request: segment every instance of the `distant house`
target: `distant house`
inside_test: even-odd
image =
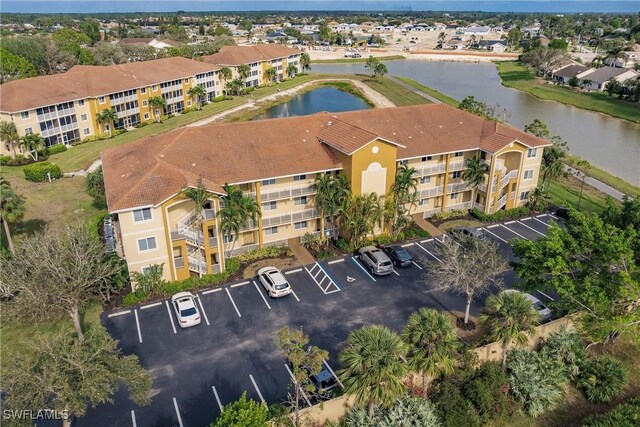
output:
[[[444,46],[443,46],[445,49],[462,50],[466,48],[466,43],[459,37],[454,37],[446,42]]]
[[[608,81],[612,78],[621,83],[623,83],[630,79],[638,77],[639,73],[629,69],[613,67],[601,67],[603,68],[595,69],[588,73],[584,73],[578,76],[582,87],[588,90],[605,91]]]
[[[575,64],[571,64],[563,67],[553,72],[551,77],[553,81],[558,82],[564,84],[569,84],[569,82],[573,77],[577,77],[585,72],[591,69],[583,65]]]
[[[118,44],[122,45],[142,47],[152,47],[157,50],[162,50],[167,48],[174,47],[183,46],[184,43],[166,39],[164,40],[159,40],[155,38],[123,38],[118,41]]]
[[[470,25],[463,30],[465,35],[485,36],[490,32],[491,28],[487,26],[482,26]]]
[[[502,53],[506,51],[507,45],[506,41],[502,40],[484,40],[479,43],[480,47],[493,52],[498,53]]]

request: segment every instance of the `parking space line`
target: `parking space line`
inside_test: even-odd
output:
[[[392,269],[393,273],[397,275],[398,276],[400,276],[400,274],[394,269]]]
[[[559,219],[558,217],[552,214],[545,214],[551,217],[552,218],[557,219],[555,220]]]
[[[149,304],[144,306],[141,306],[140,309],[142,310],[154,307],[159,306],[163,303],[160,302],[156,302],[156,303]]]
[[[434,240],[434,238],[429,238],[431,239],[427,239],[419,242],[423,244]]]
[[[368,272],[366,270],[355,258],[355,257],[352,256],[351,258],[354,263],[373,281],[376,282],[376,279]]]
[[[292,293],[295,298],[299,303],[300,301],[300,300],[293,289],[292,288]]]
[[[337,283],[333,279],[325,269],[317,262],[310,268],[304,267],[305,270],[316,284],[321,290],[324,294],[328,294],[340,291],[341,290]],[[322,284],[326,278],[330,281],[326,288],[323,288]],[[319,282],[316,278],[321,273],[325,274]],[[337,289],[330,291],[326,291],[333,285]],[[317,266],[318,270],[315,274],[312,273]]]
[[[401,245],[401,247],[404,247],[402,248],[407,247],[414,246],[414,242],[410,243],[409,243]]]
[[[210,325],[210,321],[209,323],[208,317],[201,301],[200,298],[197,298],[199,304],[204,317],[206,322],[209,327]]]
[[[323,362],[327,368],[329,370],[336,380],[341,387],[344,388],[344,387],[339,378],[335,373],[326,360],[323,360]]]
[[[308,408],[312,406],[304,390],[299,384],[289,367],[286,363],[284,365],[288,372],[294,384],[294,386],[297,386],[304,398],[308,405]]]
[[[110,318],[121,316],[126,314],[130,314],[132,312],[129,310],[125,310],[127,311],[122,311],[110,314],[107,316]]]
[[[134,410],[131,410],[131,414],[132,422],[133,427],[137,427],[136,419]]]
[[[550,225],[546,223],[545,222],[540,220],[536,217],[533,218],[533,219],[546,226],[546,227],[550,227]]]
[[[302,271],[302,268],[297,268],[299,269],[295,269],[290,271],[285,272],[284,274],[290,274],[297,273]]]
[[[543,292],[539,290],[535,290],[539,293],[547,298],[552,301],[555,301],[555,299]]]
[[[252,375],[250,373],[250,378],[263,404],[266,404],[266,402],[261,393]]]
[[[533,217],[530,217],[526,218],[521,218],[520,221],[527,221],[533,219]]]
[[[517,221],[513,220],[511,221],[510,221],[503,223],[507,225],[515,223]]]
[[[486,227],[487,229],[490,228],[494,228],[500,226],[500,224],[494,224]]]
[[[332,264],[344,262],[344,258],[339,259],[330,261],[327,262],[328,265]]]
[[[242,282],[230,285],[231,288],[240,287],[238,286],[243,286],[250,283],[249,281],[244,281],[246,282]]]
[[[265,298],[262,291],[259,288],[255,281],[253,281],[255,288],[260,295],[264,302],[268,308],[270,311],[271,309],[271,308],[269,304]]]
[[[509,244],[509,242],[492,232],[488,229],[490,227],[486,227],[485,230],[492,235],[501,241],[507,244]]]
[[[222,405],[216,389],[215,386],[212,386],[212,388],[215,398],[221,412],[223,409],[223,405]]]
[[[214,289],[208,290],[201,292],[204,296],[205,295],[211,293],[222,291],[222,288],[218,288]]]
[[[173,319],[173,318],[168,301],[165,301],[167,310],[171,323],[174,333],[175,335],[177,332]]]
[[[181,417],[176,399],[174,396],[173,400],[174,406],[178,419],[178,423],[180,427],[183,427],[183,423]]]
[[[423,270],[423,269],[420,265],[413,261],[412,262],[415,266],[421,270]]]
[[[337,289],[337,291],[341,290],[337,283],[325,269],[318,263],[318,266],[324,273],[330,281]],[[337,292],[335,291],[330,291],[333,292]]]
[[[546,214],[539,214],[541,215],[537,215],[536,218],[540,218],[548,215]]]
[[[134,312],[136,323],[138,334],[139,342],[142,343],[142,339],[140,326],[139,319],[137,314],[137,310],[134,309]]]
[[[232,303],[235,310],[239,318],[240,316],[241,318],[241,314],[238,309],[230,293],[228,288],[225,288],[225,290],[229,298]]]
[[[419,247],[430,255],[434,258],[439,262],[442,263],[442,261],[437,257],[425,248],[422,245],[418,244]]]
[[[539,234],[543,236],[545,236],[545,234],[540,232],[529,226],[519,221],[518,221],[520,224],[526,227]]]
[[[501,225],[501,226],[509,231],[523,239],[527,240],[531,240],[513,230],[507,227],[506,225],[502,224]]]

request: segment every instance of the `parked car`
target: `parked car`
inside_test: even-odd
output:
[[[181,292],[172,296],[171,300],[180,327],[185,328],[197,325],[201,323],[201,319],[199,311],[196,304],[196,300],[197,296],[195,296],[189,292]]]
[[[451,231],[451,235],[454,237],[462,235],[463,236],[469,236],[480,239],[484,239],[486,237],[484,232],[483,231],[476,228],[466,227],[458,227],[460,228],[456,228]]]
[[[316,394],[323,399],[327,399],[332,397],[332,392],[334,388],[338,385],[338,382],[334,375],[325,367],[318,373],[313,373],[309,367],[305,367],[309,373],[309,378],[315,389]]]
[[[112,253],[116,252],[116,248],[115,235],[114,229],[113,222],[111,217],[106,217],[103,222],[103,230],[104,240],[106,247],[107,253]]]
[[[570,219],[570,210],[568,207],[560,206],[562,207],[558,207],[554,212],[554,215],[558,217],[566,220]]]
[[[391,274],[393,271],[393,264],[390,258],[380,249],[373,246],[365,246],[359,250],[359,258],[366,267],[370,270],[372,274],[383,275]]]
[[[292,288],[283,275],[277,268],[270,266],[259,269],[258,274],[258,279],[269,295],[269,296],[274,298],[281,297],[288,295],[292,292]]]
[[[400,246],[396,245],[390,246],[383,246],[382,249],[387,255],[391,260],[395,266],[402,267],[410,266],[413,260],[412,257],[407,250]]]
[[[524,295],[531,303],[534,309],[538,312],[542,319],[548,319],[551,315],[552,310],[544,304],[537,298],[531,294],[522,292],[514,289],[509,289],[502,291],[505,293],[520,293]]]

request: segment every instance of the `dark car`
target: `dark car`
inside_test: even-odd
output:
[[[412,257],[409,252],[400,246],[395,245],[393,246],[386,246],[382,247],[383,250],[392,261],[395,266],[404,267],[409,266],[413,261]]]
[[[483,231],[479,229],[475,228],[466,227],[462,227],[460,228],[455,228],[451,233],[453,237],[460,236],[469,236],[480,239],[484,239],[486,237]]]
[[[562,219],[568,220],[570,216],[570,209],[566,207],[559,207],[555,210],[554,214],[559,218],[563,218]]]
[[[315,390],[319,397],[323,399],[327,399],[331,397],[333,393],[332,391],[338,384],[337,380],[331,372],[327,368],[323,368],[320,372],[316,374],[310,373],[309,379],[314,386]]]

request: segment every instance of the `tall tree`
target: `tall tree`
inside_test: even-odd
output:
[[[33,160],[38,161],[38,151],[44,147],[44,140],[40,134],[35,133],[31,133],[24,136],[19,139],[18,145],[20,149],[24,151],[28,151]]]
[[[232,70],[228,67],[222,67],[219,71],[219,77],[222,81],[223,88],[224,87],[226,87],[227,82],[231,79],[232,79],[233,75]]]
[[[112,128],[115,122],[118,118],[116,111],[112,108],[110,109],[105,109],[96,115],[96,119],[97,123],[101,126],[102,130],[107,133],[110,139],[112,132]]]
[[[3,259],[0,277],[12,298],[1,302],[4,314],[24,322],[46,319],[57,319],[67,315],[71,317],[78,336],[82,338],[84,335],[81,324],[81,315],[89,303],[94,300],[98,289],[117,272],[117,267],[106,259],[105,247],[84,223],[78,222],[64,226],[58,230],[46,228],[36,234],[24,237],[16,249],[16,255],[7,260]]]
[[[202,100],[204,97],[206,93],[202,87],[200,86],[194,86],[187,91],[187,94],[195,101],[196,105],[196,109],[199,110],[201,109]]]
[[[123,382],[127,385],[130,397],[137,405],[144,406],[151,404],[150,394],[152,382],[152,376],[141,367],[137,355],[123,355],[116,340],[110,337],[104,328],[98,326],[89,330],[83,339],[64,332],[45,336],[30,344],[32,350],[12,359],[10,367],[3,373],[3,389],[6,393],[4,402],[14,410],[33,410],[34,414],[44,408],[50,408],[60,412],[66,411],[68,418],[63,421],[63,426],[70,426],[73,419],[84,415],[88,407],[113,401],[113,397]]]
[[[18,134],[17,129],[14,122],[0,121],[0,140],[7,143],[11,148],[13,152],[15,158],[16,152],[16,148],[18,144],[20,138]]]
[[[36,70],[33,64],[23,57],[12,53],[4,49],[0,49],[0,84],[13,80],[36,76],[37,74]]]
[[[583,191],[585,182],[588,177],[588,172],[591,167],[590,163],[586,160],[582,159],[576,163],[577,169],[576,176],[580,177],[581,183],[579,198],[576,208],[578,211],[583,197]]]
[[[228,257],[233,251],[240,231],[247,226],[248,221],[252,221],[255,225],[257,219],[261,214],[259,205],[252,197],[243,194],[241,190],[237,187],[232,185],[225,185],[223,188],[225,192],[221,199],[223,205],[217,213],[220,219],[220,229],[222,233],[232,239],[232,245],[228,252]]]
[[[277,76],[277,72],[275,68],[271,67],[268,67],[265,71],[265,75],[270,84],[272,84],[275,80]]]
[[[344,368],[338,373],[343,383],[345,393],[353,394],[356,402],[363,405],[367,405],[371,415],[376,405],[390,406],[405,393],[405,387],[403,381],[408,371],[405,359],[407,352],[407,346],[396,333],[381,325],[366,325],[350,333],[339,356],[340,363]]]
[[[311,68],[311,60],[309,54],[305,52],[306,53],[302,53],[300,60],[300,61],[303,71],[309,71]]]
[[[289,64],[287,67],[286,72],[287,70],[287,76],[290,78],[292,78],[296,76],[298,68],[293,64]]]
[[[485,174],[488,174],[490,167],[479,158],[474,157],[466,159],[466,168],[461,175],[462,179],[466,181],[473,191],[471,201],[475,203],[477,196],[477,191],[479,186],[485,183],[486,179]]]
[[[373,77],[377,74],[375,73],[376,67],[381,63],[378,59],[373,56],[369,56],[366,61],[365,64],[365,70],[367,70],[371,77]]]
[[[387,196],[387,205],[385,208],[385,220],[390,227],[392,235],[396,235],[408,227],[412,223],[411,214],[411,210],[416,206],[418,199],[417,184],[417,180],[414,176],[416,169],[403,164],[397,168],[392,190]]]
[[[524,132],[531,133],[540,138],[546,139],[551,141],[552,145],[544,148],[541,164],[542,178],[542,185],[543,189],[546,182],[547,186],[547,193],[552,180],[556,178],[567,174],[565,168],[566,154],[568,150],[567,143],[558,136],[552,135],[547,125],[538,119],[534,119],[532,123],[524,127]]]
[[[211,425],[211,427],[267,427],[270,425],[268,421],[268,411],[266,406],[247,397],[244,391],[240,398],[236,401],[224,406],[220,415]]]
[[[342,206],[339,211],[338,222],[355,247],[360,247],[363,241],[368,235],[372,234],[377,227],[381,227],[384,219],[384,208],[381,197],[374,193],[368,193],[360,195],[353,195],[343,200]]]
[[[149,107],[156,122],[160,124],[162,113],[166,111],[168,105],[165,99],[160,96],[151,97],[148,101]],[[160,114],[157,113],[160,111]]]
[[[624,50],[624,46],[615,46],[608,50],[605,59],[605,63],[611,67],[616,67],[620,62],[622,67],[626,64],[628,57]]]
[[[15,250],[10,230],[10,224],[21,221],[24,215],[24,199],[13,190],[9,181],[7,181],[4,177],[0,176],[0,220],[2,220],[3,226],[7,240],[7,243],[11,254],[15,254]]]
[[[479,318],[480,324],[487,328],[490,339],[500,342],[502,346],[502,368],[506,371],[506,363],[508,351],[513,344],[520,345],[525,345],[528,341],[530,335],[535,331],[535,327],[540,317],[538,313],[534,308],[529,300],[521,292],[502,292],[498,294],[487,297],[485,306]]]
[[[237,67],[237,69],[239,77],[243,80],[243,84],[246,79],[250,76],[251,70],[250,66],[247,64],[242,64]]]
[[[461,245],[451,239],[445,239],[436,251],[439,262],[428,262],[428,270],[431,279],[437,290],[451,291],[464,295],[466,299],[466,305],[464,321],[466,325],[469,321],[470,307],[475,297],[486,292],[493,286],[500,286],[502,282],[501,274],[508,270],[508,265],[502,256],[497,245],[489,239],[482,239],[460,236]]]
[[[337,225],[336,219],[344,200],[349,197],[351,193],[349,182],[345,175],[335,175],[328,173],[316,175],[314,186],[316,193],[314,200],[315,206],[321,217],[321,233],[324,237],[325,219],[329,218],[329,223],[334,230]]]

